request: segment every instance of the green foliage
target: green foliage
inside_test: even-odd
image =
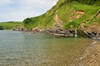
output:
[[[80,3],[92,5],[95,4],[100,4],[100,0],[66,0],[69,2],[76,1]]]
[[[74,22],[70,22],[64,26],[67,28],[76,29],[77,27],[77,30],[80,24],[77,22],[76,22],[72,21]]]
[[[98,6],[100,3],[100,1],[98,0],[59,0],[55,6],[50,10],[44,14],[40,16],[31,18],[28,18],[24,20],[24,25],[27,29],[32,30],[32,28],[37,27],[45,28],[52,27],[52,26],[55,22],[54,17],[56,14],[58,15],[60,20],[62,20],[63,23],[64,21],[64,27],[67,28],[71,28],[69,27],[73,26],[73,28],[78,28],[80,27],[80,23],[84,22],[88,20],[91,22],[91,19],[96,15],[98,10],[100,10],[100,6]],[[85,13],[81,18],[73,19],[72,20],[70,23],[71,17],[73,17],[73,15],[74,15],[76,11],[83,11]],[[99,19],[94,19],[97,20],[99,23],[100,21]]]
[[[33,30],[31,29],[35,27],[39,26],[37,27],[47,28],[52,25],[53,21],[52,18],[53,20],[54,13],[53,15],[52,11],[48,11],[51,12],[49,14],[47,13],[42,15],[38,17],[30,18],[25,19],[23,22],[24,22],[24,26],[29,30]]]
[[[9,30],[15,28],[21,24],[21,22],[0,22],[0,29],[3,30]]]
[[[24,21],[25,24],[27,24],[33,21],[29,18],[26,18]]]
[[[3,30],[3,28],[4,27],[0,26],[0,30]]]

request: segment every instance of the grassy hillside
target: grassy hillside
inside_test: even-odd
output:
[[[9,30],[15,28],[21,24],[21,22],[0,22],[0,29],[3,30]]]
[[[75,29],[73,28],[79,28],[81,23],[84,23],[85,21],[85,25],[91,25],[96,22],[97,23],[99,24],[100,22],[100,18],[98,17],[96,17],[100,9],[100,5],[99,7],[100,1],[98,0],[59,0],[55,6],[50,10],[48,11],[44,14],[40,16],[30,18],[26,18],[24,21],[24,24],[25,28],[29,29],[27,30],[32,30],[32,28],[39,27],[45,29],[51,28],[55,25],[53,24],[57,24],[57,22],[62,22],[63,24],[63,29],[71,28]]]

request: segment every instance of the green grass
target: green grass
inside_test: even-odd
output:
[[[24,21],[24,25],[28,30],[32,30],[32,28],[38,27],[45,28],[43,29],[47,28],[46,29],[50,27],[52,27],[55,22],[54,17],[57,13],[59,17],[59,19],[61,19],[64,24],[64,28],[66,29],[71,27],[72,25],[74,29],[75,28],[79,28],[81,23],[86,21],[86,20],[90,21],[88,23],[88,25],[93,24],[94,20],[93,22],[94,19],[92,18],[97,14],[98,10],[100,10],[100,6],[97,5],[97,0],[96,1],[96,2],[92,3],[92,1],[93,1],[95,0],[89,0],[90,1],[86,0],[85,1],[85,3],[82,3],[83,0],[78,1],[74,0],[75,1],[72,0],[69,4],[69,2],[66,1],[68,0],[59,0],[57,4],[50,10],[48,11],[44,14],[40,16],[29,18],[30,19],[29,22],[26,18]],[[80,10],[84,12],[85,13],[81,18],[77,19],[72,19],[72,21],[70,21],[71,16],[74,14],[75,14],[76,10],[77,11]],[[95,19],[97,22],[100,22],[100,19],[98,18]],[[90,5],[89,2],[91,2],[91,3]],[[75,26],[78,25],[77,27]]]
[[[2,30],[9,30],[15,28],[21,24],[21,22],[0,22],[0,26]]]

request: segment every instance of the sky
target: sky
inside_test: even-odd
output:
[[[0,0],[0,22],[9,21],[21,21],[28,17],[33,17],[38,16],[44,13],[51,8],[56,4],[57,0]]]

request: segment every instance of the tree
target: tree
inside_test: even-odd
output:
[[[95,4],[99,2],[100,5],[100,0],[67,0],[67,2],[77,1],[81,3],[86,4],[92,5]]]
[[[0,26],[0,30],[3,30],[3,28],[4,27]]]
[[[29,18],[26,18],[24,21],[25,24],[28,24],[32,22],[33,21]]]

